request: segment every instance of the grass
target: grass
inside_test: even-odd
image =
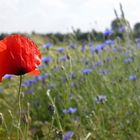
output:
[[[116,38],[115,44],[108,45],[106,44],[103,50],[95,51],[91,53],[91,47],[88,43],[81,52],[82,45],[77,43],[76,48],[70,48],[65,42],[63,45],[65,51],[60,53],[56,49],[63,46],[53,46],[48,49],[40,47],[43,57],[51,56],[52,59],[44,63],[43,61],[40,68],[41,72],[41,75],[36,77],[32,77],[28,75],[23,76],[21,104],[22,111],[21,112],[22,131],[21,135],[21,139],[34,140],[61,140],[65,138],[67,134],[72,140],[127,140],[131,139],[138,140],[140,139],[140,122],[139,118],[140,114],[140,97],[139,93],[140,89],[140,60],[140,50],[137,46],[137,43],[132,41],[131,44],[127,41],[119,43]],[[0,139],[4,140],[8,139],[13,140],[17,139],[17,129],[18,112],[17,93],[19,81],[19,77],[14,76],[10,79],[6,79],[1,83],[0,106],[1,113],[0,116]],[[95,47],[98,43],[94,42],[93,46]],[[131,80],[128,76],[132,76]],[[87,72],[82,71],[86,69]],[[38,41],[40,45],[42,43]],[[136,76],[136,78],[132,77]]]

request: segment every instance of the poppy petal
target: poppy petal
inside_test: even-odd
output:
[[[41,74],[39,70],[35,69],[35,70],[28,73],[28,74],[36,76]]]
[[[7,47],[1,40],[0,42],[0,52],[1,52],[7,49]]]
[[[0,77],[0,82],[2,82],[2,77]]]

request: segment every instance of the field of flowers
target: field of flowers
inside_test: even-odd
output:
[[[5,75],[0,87],[0,140],[17,140],[20,136],[19,140],[140,140],[140,134],[140,86],[140,39],[133,40],[128,38],[122,40],[119,38],[112,40],[108,38],[103,42],[89,41],[91,42],[81,43],[75,41],[59,43],[55,45],[51,42],[44,42],[41,38],[33,37],[33,39],[38,45],[42,55],[42,64],[37,68],[41,71],[41,75],[36,76],[24,75],[22,80],[21,87],[21,127],[18,127],[18,90],[20,79],[18,76],[9,75]]]

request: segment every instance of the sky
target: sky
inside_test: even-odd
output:
[[[33,31],[40,33],[61,32],[63,33],[68,32],[72,32],[72,28],[76,29],[79,28],[83,31],[90,31],[94,29],[98,31],[103,31],[107,28],[110,28],[110,24],[113,19],[115,19],[114,8],[117,10],[119,16],[120,14],[119,3],[121,2],[123,6],[123,11],[124,9],[126,19],[129,21],[131,26],[133,27],[133,26],[136,22],[140,22],[140,10],[139,8],[140,4],[140,0],[0,0],[0,33],[2,32],[6,32],[10,33],[15,32],[26,32],[30,33]]]

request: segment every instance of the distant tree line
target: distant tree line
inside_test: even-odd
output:
[[[70,40],[76,40],[81,42],[88,41],[93,41],[91,40],[98,41],[103,41],[107,39],[116,39],[114,38],[118,37],[123,40],[126,35],[128,36],[131,35],[131,37],[136,38],[140,38],[140,22],[136,23],[133,28],[133,29],[130,28],[129,23],[128,21],[120,18],[115,18],[111,23],[111,27],[110,29],[106,29],[105,32],[101,32],[97,31],[94,29],[92,31],[88,32],[83,32],[79,29],[73,30],[73,33],[53,33],[39,34],[33,31],[31,35],[39,35],[43,37],[46,37],[54,43],[62,42]],[[9,34],[5,33],[1,33],[0,36],[0,40],[7,36]]]
[[[140,38],[140,22],[136,23],[133,28],[131,28],[129,22],[126,20],[120,18],[116,18],[118,19],[114,19],[111,23],[111,25],[110,29],[107,29],[103,32],[96,31],[95,29],[94,29],[89,32],[83,32],[79,29],[73,30],[73,33],[56,33],[42,34],[43,37],[47,37],[52,41],[55,43],[60,42],[71,40],[74,40],[82,42],[89,41],[96,41],[100,42],[105,40],[108,39],[115,39],[117,37],[123,40],[125,40],[126,36],[128,38],[134,39],[135,38]]]

